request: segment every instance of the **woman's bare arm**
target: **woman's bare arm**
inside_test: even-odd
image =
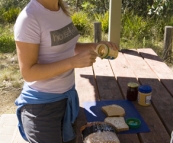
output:
[[[89,50],[82,52],[78,54],[73,57],[69,58],[59,61],[47,64],[39,64],[37,63],[38,59],[39,45],[37,44],[33,44],[16,41],[16,45],[18,58],[19,62],[20,70],[24,79],[29,82],[35,81],[48,79],[54,77],[70,70],[74,68],[80,68],[90,66],[95,62],[95,59],[97,55],[93,50]]]

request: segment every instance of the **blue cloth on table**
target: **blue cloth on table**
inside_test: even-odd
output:
[[[21,115],[20,108],[27,104],[39,104],[50,103],[54,102],[67,98],[67,106],[63,122],[63,138],[64,142],[66,142],[73,139],[76,136],[72,126],[72,123],[74,123],[78,114],[79,110],[79,102],[77,93],[75,89],[75,85],[73,88],[66,92],[61,94],[51,93],[46,93],[37,91],[31,88],[26,84],[25,84],[22,91],[20,95],[16,100],[15,103],[17,106],[17,115],[19,124],[18,125],[21,136],[27,141],[28,141],[24,132],[23,125],[22,127]]]
[[[135,129],[130,129],[127,131],[123,131],[119,133],[122,134],[130,134],[135,133],[148,132],[151,130],[148,127],[148,126],[143,119],[135,107],[130,101],[126,100],[111,100],[107,101],[100,101],[86,102],[82,103],[84,104],[85,113],[87,120],[87,122],[92,122],[99,121],[103,122],[106,117],[105,113],[101,110],[102,105],[103,106],[115,104],[119,105],[124,108],[125,112],[125,117],[124,115],[125,121],[128,118],[138,118],[141,122],[141,126],[139,128]]]

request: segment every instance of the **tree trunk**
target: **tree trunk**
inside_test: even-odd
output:
[[[78,12],[78,10],[79,0],[76,0],[76,12]]]

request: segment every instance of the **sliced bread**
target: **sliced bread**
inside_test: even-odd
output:
[[[108,117],[106,118],[105,118],[104,122],[110,123],[115,126],[115,127],[118,132],[125,131],[129,130],[129,127],[126,123],[124,119],[124,117]]]
[[[111,104],[113,105],[102,106],[102,108],[101,108],[104,113],[109,117],[121,117],[125,115],[125,110],[120,106],[115,104]]]

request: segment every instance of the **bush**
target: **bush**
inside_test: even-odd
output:
[[[4,35],[0,37],[0,53],[9,53],[14,52],[16,48],[15,47],[15,43],[13,38],[6,35]]]
[[[104,33],[108,33],[109,25],[109,12],[107,11],[104,15],[102,14],[97,14],[95,15],[95,19],[100,22],[101,22],[102,26],[102,30]]]
[[[2,18],[4,22],[11,23],[15,22],[17,17],[19,14],[21,10],[19,9],[21,8],[10,8],[9,10],[3,13]]]
[[[88,36],[90,33],[92,28],[91,27],[90,20],[88,19],[88,15],[86,13],[82,12],[77,12],[72,15],[72,20],[74,24],[79,31],[80,34],[83,35],[87,34]]]
[[[142,19],[144,18],[137,15],[132,14],[134,13],[127,13],[129,14],[125,13],[127,14],[122,15],[122,21],[121,36],[124,40],[133,41],[133,42],[138,41],[142,43],[143,38],[148,39],[150,36],[150,32],[149,34],[151,26],[151,25],[148,24],[146,19]]]

